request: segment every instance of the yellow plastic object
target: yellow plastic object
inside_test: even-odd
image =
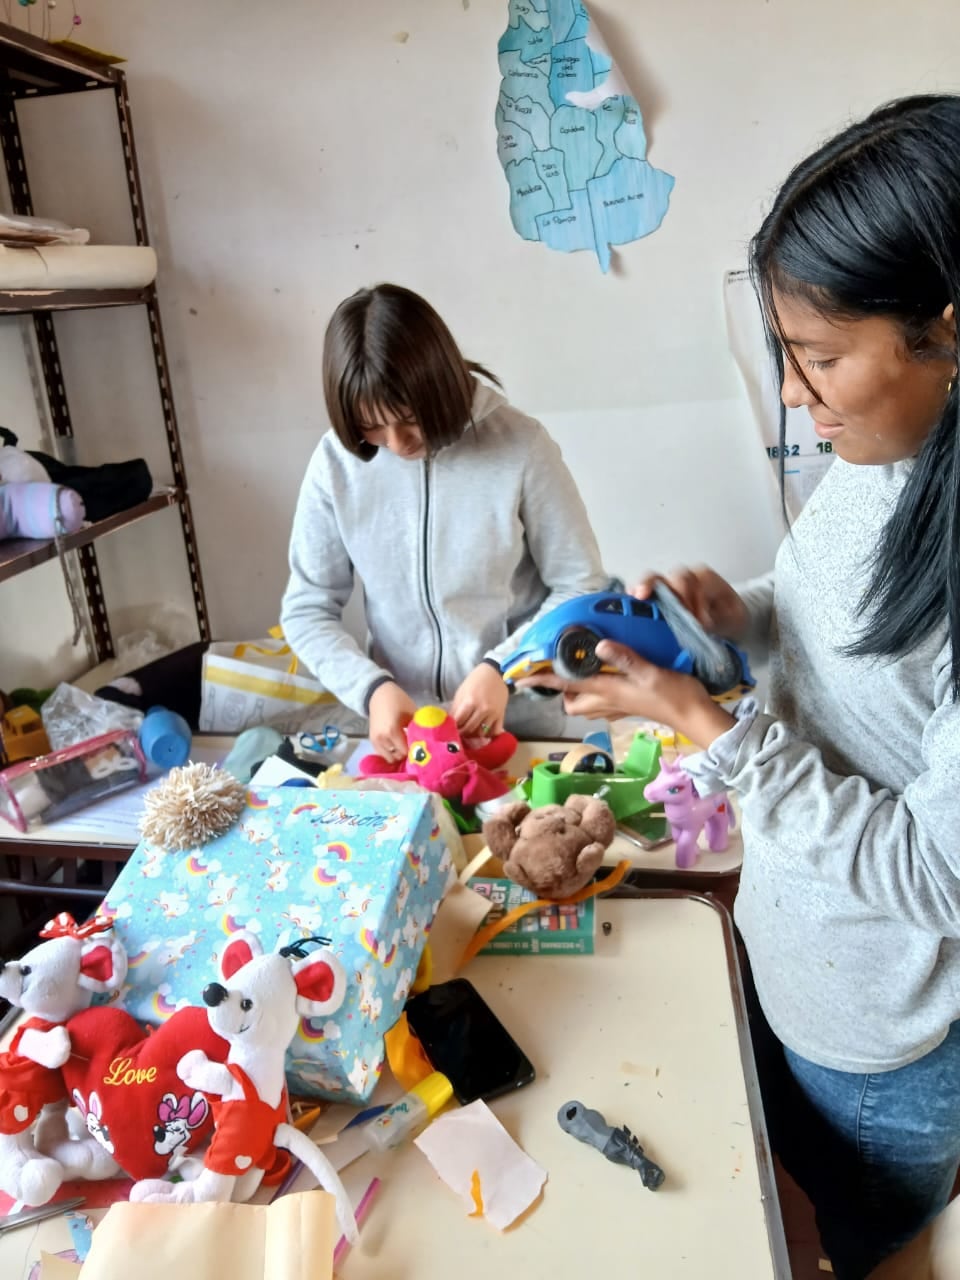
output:
[[[325,1108],[320,1106],[309,1109],[297,1117],[293,1121],[293,1127],[303,1132],[308,1131],[322,1115]]]
[[[343,765],[339,762],[330,766],[316,778],[314,785],[320,789],[340,789],[347,785],[347,779],[343,772]]]
[[[402,1013],[399,1019],[384,1037],[385,1048],[389,1065],[394,1076],[406,1092],[411,1091],[435,1071],[416,1037],[410,1032],[406,1014]]]
[[[431,985],[433,970],[432,954],[429,941],[427,942],[421,955],[417,971],[411,990],[414,995],[426,990]]]
[[[453,1096],[453,1089],[450,1080],[440,1072],[432,1071],[429,1075],[408,1091],[418,1097],[424,1104],[430,1119],[437,1115]]]
[[[0,720],[0,739],[2,739],[2,754],[8,764],[35,758],[50,753],[50,745],[40,716],[33,708],[24,705],[13,708]]]
[[[670,748],[675,748],[679,746],[689,746],[693,745],[691,740],[684,735],[665,726],[655,726],[652,731],[653,736],[661,742],[662,746]]]

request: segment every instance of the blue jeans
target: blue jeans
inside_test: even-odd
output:
[[[960,1163],[960,1022],[955,1022],[944,1042],[921,1059],[894,1071],[865,1074],[846,1073],[821,1067],[781,1046],[782,1080],[766,1082],[765,1099],[773,1144],[784,1165],[813,1202],[822,1243],[840,1280],[862,1280],[881,1260],[911,1239],[948,1203]]]

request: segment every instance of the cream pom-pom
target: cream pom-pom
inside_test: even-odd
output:
[[[245,803],[245,787],[228,772],[205,763],[191,763],[171,770],[168,776],[145,796],[141,832],[151,844],[166,851],[180,851],[202,845],[227,831],[239,818]]]

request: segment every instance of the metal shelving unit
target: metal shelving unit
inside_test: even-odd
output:
[[[64,551],[76,550],[87,546],[104,535],[125,527],[158,511],[180,502],[181,496],[178,490],[172,489],[156,492],[146,501],[107,518],[90,524],[72,534],[66,535],[60,540]],[[7,580],[37,565],[53,559],[58,553],[54,539],[44,540],[0,540],[0,582]]]
[[[0,291],[0,315],[20,315],[43,312],[54,312],[134,305],[149,302],[149,289],[60,290]]]
[[[141,289],[0,291],[0,315],[30,317],[36,336],[40,370],[55,436],[68,440],[74,433],[60,360],[55,319],[58,313],[112,307],[145,307],[171,468],[171,483],[141,504],[59,539],[63,550],[77,557],[99,662],[114,656],[114,647],[95,549],[96,540],[173,506],[179,513],[200,639],[209,640],[207,611],[156,290],[154,285]],[[114,95],[136,245],[149,244],[125,78],[118,68],[92,61],[66,46],[50,44],[0,22],[0,140],[14,214],[31,215],[33,208],[18,119],[18,103],[39,96],[109,91]],[[64,905],[83,912],[100,899],[130,852],[128,848],[102,844],[33,841],[28,835],[0,838],[0,894],[18,897],[24,936]],[[59,549],[53,540],[0,542],[0,583],[55,557]]]
[[[146,310],[172,474],[172,487],[130,510],[91,525],[61,541],[65,549],[76,552],[99,662],[115,655],[94,543],[98,538],[173,505],[179,512],[200,639],[210,639],[204,591],[155,285],[144,289],[0,291],[0,315],[32,315],[53,429],[58,438],[71,438],[74,433],[61,366],[54,318],[57,312],[123,306],[144,306]],[[0,140],[14,214],[32,215],[33,209],[19,125],[18,102],[40,96],[109,90],[114,94],[136,245],[149,245],[125,76],[121,70],[89,59],[61,44],[51,44],[0,22]],[[0,581],[13,577],[58,554],[54,542],[0,542]]]

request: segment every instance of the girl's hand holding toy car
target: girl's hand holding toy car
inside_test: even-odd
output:
[[[734,641],[741,639],[746,632],[749,620],[746,606],[734,588],[723,578],[707,566],[699,566],[695,568],[683,567],[673,570],[669,575],[649,574],[629,589],[629,594],[640,599],[648,599],[653,595],[657,583],[665,583],[707,631],[715,635]]]
[[[711,569],[678,570],[668,577],[648,575],[626,596],[608,592],[579,597],[562,605],[533,625],[521,640],[521,647],[505,665],[505,679],[522,689],[563,692],[566,714],[613,720],[628,715],[643,716],[678,730],[699,746],[706,747],[736,723],[715,701],[755,687],[746,655],[732,643],[747,631],[748,615],[745,604],[731,586]]]
[[[564,693],[564,708],[568,715],[613,720],[632,715],[644,717],[678,730],[699,747],[705,748],[735,724],[734,718],[714,701],[696,677],[661,668],[647,661],[627,647],[604,639],[596,648],[597,656],[605,663],[618,668],[618,675],[602,674],[577,681],[566,680],[552,673],[545,673],[517,682],[518,686],[556,689]]]

